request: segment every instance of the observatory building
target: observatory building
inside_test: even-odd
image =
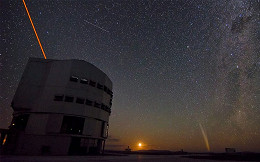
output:
[[[27,64],[15,94],[11,105],[14,111],[13,115],[13,119],[7,134],[3,140],[3,149],[5,154],[28,155],[74,155],[97,154],[101,153],[104,147],[106,139],[108,135],[108,123],[111,110],[113,94],[112,91],[112,83],[106,74],[92,64],[82,60],[54,60],[48,59],[30,58]]]

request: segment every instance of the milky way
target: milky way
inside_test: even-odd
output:
[[[207,136],[211,151],[224,151],[224,147],[234,147],[241,151],[260,151],[259,82],[260,21],[259,0],[247,0],[215,1],[211,0],[135,1],[106,0],[100,1],[57,1],[27,0],[26,3],[48,59],[83,59],[95,65],[107,74],[113,82],[114,88],[114,101],[110,118],[109,138],[107,142],[107,149],[123,149],[129,146],[136,150],[138,142],[142,143],[144,149],[163,149],[197,151],[207,151],[199,124],[201,124]],[[41,51],[22,2],[2,0],[0,7],[1,11],[0,56],[0,128],[7,128],[12,118],[12,109],[10,105],[24,68],[29,57],[42,57]]]
[[[258,115],[260,111],[259,108],[259,96],[256,95],[259,88],[259,48],[260,50],[259,41],[259,3],[251,1],[230,1],[224,8],[222,12],[224,16],[220,17],[226,23],[219,26],[224,30],[219,45],[219,51],[217,56],[218,84],[216,100],[217,100],[217,111],[219,111],[221,115],[220,119],[223,123],[218,125],[219,129],[224,132],[228,131],[232,132],[228,138],[226,139],[228,143],[242,143],[247,145],[249,141],[254,142],[258,135],[260,129],[257,123],[259,119]],[[219,128],[223,126],[223,130]],[[252,134],[249,136],[246,134]]]

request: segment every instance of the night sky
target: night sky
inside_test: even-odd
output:
[[[109,138],[107,142],[107,149],[122,150],[129,146],[133,149],[161,149],[193,151],[208,151],[206,143],[208,139],[210,151],[224,151],[224,147],[233,147],[240,151],[260,151],[260,62],[259,58],[260,50],[260,0],[175,0],[171,1],[155,0],[133,0],[129,1],[117,0],[90,1],[76,0],[69,1],[53,0],[25,0],[47,57],[51,59],[78,59],[85,60],[95,65],[107,74],[113,82],[114,99],[110,119]],[[43,58],[41,51],[24,7],[22,0],[7,1],[1,0],[0,5],[1,14],[0,45],[0,128],[8,128],[12,117],[11,101],[29,57],[36,57]],[[138,142],[142,142],[142,147],[138,147]]]

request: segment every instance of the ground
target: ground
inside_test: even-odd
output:
[[[0,161],[3,162],[25,162],[23,161],[30,162],[59,162],[86,162],[84,161],[93,162],[122,162],[163,162],[192,162],[213,162],[218,160],[214,160],[196,159],[186,158],[182,155],[183,156],[177,155],[129,155],[127,156],[0,156]],[[223,159],[222,162],[224,162]],[[233,161],[228,161],[231,162]]]

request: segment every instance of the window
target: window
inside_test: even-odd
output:
[[[105,106],[105,111],[109,112],[110,110],[111,109],[107,106]]]
[[[100,108],[101,105],[99,103],[95,102],[94,105],[94,107]]]
[[[75,82],[79,81],[78,80],[78,77],[74,76],[71,76],[70,79],[70,81]]]
[[[108,136],[108,129],[109,127],[107,122],[103,121],[102,123],[101,136],[105,138],[109,137]]]
[[[91,101],[87,99],[86,98],[86,103],[84,104],[91,106],[92,106],[92,101]]]
[[[93,86],[94,88],[96,86],[96,82],[95,82],[91,80],[90,79],[89,85]]]
[[[112,98],[113,96],[113,92],[109,89],[108,88],[107,92]]]
[[[107,89],[107,94],[110,94],[110,89]]]
[[[65,116],[64,115],[62,124],[61,129],[61,133],[72,134],[82,134],[83,130],[83,128],[85,120],[84,118],[71,116]]]
[[[13,123],[12,121],[11,127],[10,129],[14,128],[20,130],[25,130],[29,117],[29,114],[22,114],[24,115],[20,115],[13,118]]]
[[[102,102],[101,107],[101,109],[105,110],[105,106]]]
[[[76,103],[83,104],[84,104],[85,100],[82,98],[77,98],[76,101]]]
[[[98,89],[103,89],[103,85],[102,85],[98,83],[97,86]]]
[[[88,80],[83,78],[81,78],[80,83],[84,84],[88,84]]]
[[[105,105],[105,106],[104,110],[110,113],[111,113],[111,109],[109,107]]]
[[[106,128],[106,132],[105,137],[108,137],[108,133],[109,125],[107,122]]]
[[[112,99],[110,99],[110,106],[112,106]]]
[[[64,95],[55,95],[54,97],[54,101],[63,101]]]
[[[105,85],[104,87],[104,91],[107,92],[108,89]]]
[[[69,96],[65,96],[65,102],[73,102],[74,98],[74,97]]]
[[[50,146],[43,145],[41,148],[41,152],[44,156],[45,155],[50,153]]]

